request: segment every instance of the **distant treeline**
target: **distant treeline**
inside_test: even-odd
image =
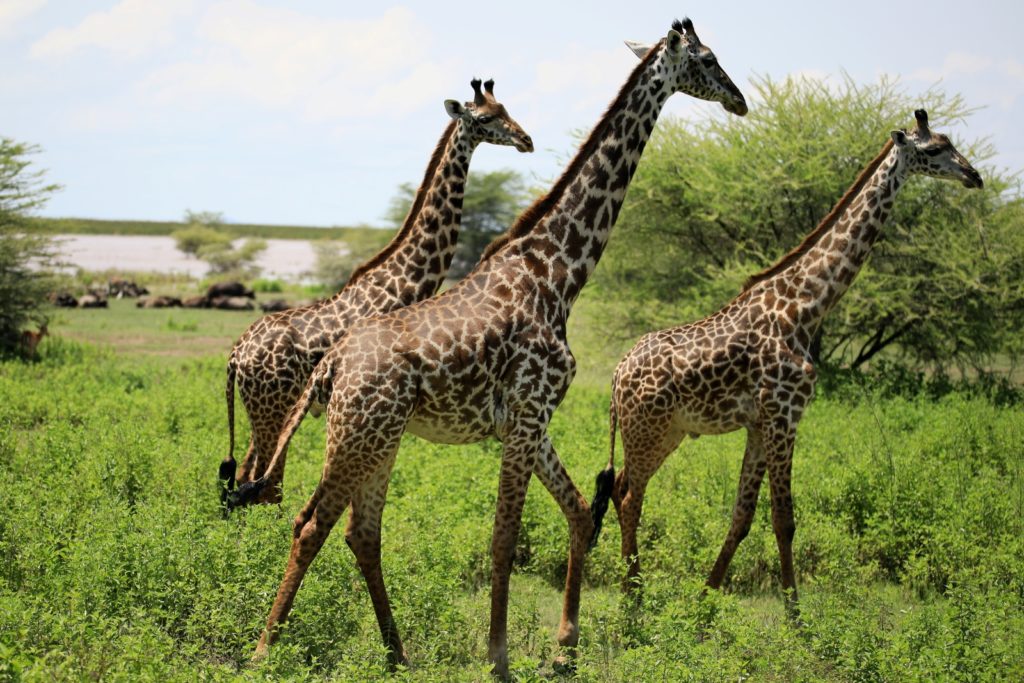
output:
[[[74,218],[36,218],[30,219],[30,223],[41,232],[53,234],[153,235],[167,235],[186,226],[183,222],[174,221],[109,220]],[[382,231],[371,227],[321,227],[232,223],[219,225],[217,229],[236,237],[249,237],[310,240],[325,239],[362,243],[369,242],[383,242]]]

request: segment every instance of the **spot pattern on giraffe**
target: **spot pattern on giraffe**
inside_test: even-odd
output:
[[[798,424],[812,396],[816,377],[810,348],[823,320],[855,279],[890,212],[898,191],[910,175],[919,174],[960,181],[968,188],[982,188],[982,179],[946,136],[930,131],[924,110],[916,111],[917,127],[911,132],[893,131],[892,138],[815,230],[774,265],[748,279],[741,293],[721,310],[699,321],[644,335],[619,363],[613,377],[610,416],[611,452],[609,465],[599,476],[594,502],[596,537],[609,497],[617,510],[622,536],[622,555],[628,567],[623,589],[632,591],[640,571],[636,537],[645,491],[651,477],[685,437],[726,433],[745,427],[747,440],[731,526],[706,585],[718,589],[737,546],[749,531],[764,474],[768,474],[771,495],[772,523],[780,553],[782,584],[790,613],[797,616],[797,591],[791,551],[795,528],[791,487],[792,453]],[[622,471],[614,474],[614,440],[616,428],[621,431],[624,453]]]
[[[445,101],[445,108],[452,119],[436,146],[408,214],[399,232],[383,250],[355,271],[343,289],[328,300],[262,317],[244,332],[229,356],[226,394],[229,424],[229,453],[220,468],[224,497],[235,481],[246,482],[260,475],[274,450],[286,418],[316,364],[354,322],[364,317],[384,313],[433,296],[443,283],[455,251],[470,160],[476,147],[482,143],[514,146],[519,152],[532,152],[533,141],[493,95],[494,80],[472,80],[473,102]],[[248,452],[237,473],[234,457],[234,382],[253,428]]]
[[[509,575],[527,484],[534,473],[559,504],[569,523],[571,536],[564,605],[557,639],[570,656],[578,642],[578,611],[583,559],[592,526],[589,508],[563,467],[547,435],[547,424],[575,375],[575,361],[565,336],[567,318],[578,293],[598,263],[645,145],[665,101],[676,91],[719,103],[738,115],[747,112],[743,97],[688,22],[679,22],[655,46],[631,46],[642,59],[556,184],[487,249],[480,263],[465,279],[437,297],[353,325],[316,367],[298,404],[293,409],[265,476],[240,490],[237,501],[268,496],[279,484],[278,471],[289,438],[314,402],[327,403],[327,448],[322,479],[295,523],[295,535],[286,572],[256,652],[261,657],[278,634],[277,626],[287,616],[303,575],[342,513],[352,505],[345,536],[364,574],[392,664],[406,660],[380,572],[380,524],[389,474],[405,431],[444,443],[467,443],[496,436],[503,444],[492,546],[491,615],[488,651],[497,676],[508,678],[506,623]]]

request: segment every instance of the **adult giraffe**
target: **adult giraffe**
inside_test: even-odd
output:
[[[407,660],[389,605],[380,567],[380,523],[389,476],[404,431],[441,443],[470,443],[494,436],[504,442],[493,540],[489,653],[496,675],[508,677],[506,626],[508,587],[512,556],[530,475],[535,472],[568,517],[572,541],[558,641],[571,652],[578,642],[577,625],[582,564],[592,526],[589,508],[563,468],[546,434],[547,423],[573,378],[576,364],[566,341],[566,322],[572,305],[602,253],[633,174],[664,102],[676,91],[719,102],[731,113],[746,114],[744,98],[687,21],[675,23],[665,38],[652,47],[630,46],[642,59],[551,191],[523,213],[509,231],[490,245],[479,264],[464,280],[434,299],[356,324],[318,365],[290,417],[266,475],[239,491],[235,501],[242,503],[251,496],[265,495],[291,436],[312,403],[327,404],[327,453],[321,482],[295,521],[293,543],[285,575],[256,652],[260,657],[274,641],[308,567],[346,506],[353,505],[346,537],[364,575],[392,663]]]
[[[811,398],[816,378],[809,348],[823,320],[856,277],[891,210],[895,196],[910,174],[922,174],[961,181],[967,188],[982,188],[982,179],[945,135],[930,132],[925,110],[917,110],[915,131],[897,130],[821,223],[795,248],[774,265],[748,279],[741,294],[716,313],[698,322],[646,334],[620,362],[614,374],[610,415],[611,452],[609,466],[599,475],[593,504],[596,541],[609,496],[617,509],[622,535],[622,556],[629,563],[624,588],[629,590],[639,573],[636,536],[645,490],[650,478],[683,438],[747,429],[747,442],[731,526],[706,585],[718,589],[737,546],[749,531],[763,475],[768,471],[771,492],[772,522],[780,553],[782,585],[787,592],[787,609],[796,617],[797,596],[791,551],[795,527],[790,483],[792,452],[798,422]],[[614,442],[616,422],[621,429],[624,452],[623,470],[614,475]]]
[[[323,355],[359,319],[400,308],[434,295],[446,277],[456,246],[469,163],[476,147],[483,142],[514,146],[519,152],[533,152],[532,140],[493,95],[493,81],[471,80],[475,99],[462,105],[455,100],[445,100],[445,108],[452,119],[436,146],[408,214],[399,232],[381,252],[355,270],[342,290],[326,301],[262,317],[248,328],[233,348],[228,361],[226,394],[229,424],[229,453],[220,466],[223,499],[235,482],[234,435],[234,387],[235,381],[252,426],[249,450],[236,479],[240,484],[263,472],[290,410],[302,392],[304,384]],[[279,501],[281,478],[266,501]],[[283,478],[283,466],[277,473]]]

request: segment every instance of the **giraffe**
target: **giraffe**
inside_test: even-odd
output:
[[[235,482],[234,435],[234,385],[237,377],[240,396],[253,425],[250,446],[236,480],[246,482],[258,474],[269,459],[290,407],[295,403],[315,365],[356,320],[399,308],[434,295],[444,281],[454,253],[461,217],[464,188],[472,153],[481,142],[514,146],[519,152],[533,152],[533,141],[493,95],[494,81],[471,80],[474,96],[473,102],[444,101],[451,120],[438,142],[408,214],[399,232],[381,252],[355,270],[343,289],[326,301],[265,316],[249,326],[234,346],[228,360],[226,393],[229,429],[229,453],[220,466],[223,500]],[[267,502],[279,500],[277,492]]]
[[[566,322],[572,305],[602,254],[629,184],[664,102],[677,91],[720,103],[737,116],[747,113],[746,101],[687,21],[679,22],[655,46],[630,45],[641,61],[551,190],[527,209],[504,235],[493,241],[468,277],[434,299],[355,324],[318,365],[292,411],[267,472],[232,497],[237,505],[265,494],[291,436],[309,407],[317,402],[327,404],[327,447],[323,476],[295,522],[289,563],[255,655],[266,653],[288,613],[305,572],[343,511],[352,504],[345,537],[365,578],[392,665],[407,661],[389,603],[380,567],[380,524],[389,478],[401,437],[406,431],[435,442],[463,445],[496,436],[503,445],[492,543],[491,612],[488,653],[497,677],[508,678],[506,626],[509,574],[527,486],[533,473],[554,497],[569,522],[571,548],[558,641],[571,656],[578,642],[579,595],[584,555],[593,528],[588,504],[568,476],[547,435],[547,424],[575,374],[575,361],[566,340]]]
[[[608,467],[597,477],[597,492],[592,503],[596,541],[609,496],[616,507],[622,534],[621,551],[628,568],[623,588],[630,593],[640,572],[636,537],[645,490],[650,478],[684,438],[747,429],[747,442],[730,529],[706,583],[709,588],[719,588],[737,546],[749,531],[764,473],[768,473],[771,495],[772,523],[780,555],[782,583],[790,616],[798,618],[792,547],[795,528],[790,480],[793,447],[798,423],[812,396],[816,377],[809,348],[823,320],[850,285],[869,254],[891,210],[895,196],[910,174],[922,174],[961,181],[967,188],[982,188],[983,180],[945,135],[931,133],[925,110],[917,110],[915,131],[897,130],[821,223],[796,247],[774,265],[748,279],[741,293],[721,310],[697,322],[646,334],[620,362],[614,373],[610,411],[611,452]],[[615,476],[614,443],[617,424],[622,430],[624,468]]]

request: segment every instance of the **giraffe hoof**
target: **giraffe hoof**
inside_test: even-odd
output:
[[[262,641],[257,646],[250,660],[253,664],[257,664],[263,661],[268,657],[269,651],[267,646]]]
[[[576,662],[574,657],[570,655],[559,655],[552,660],[552,668],[555,674],[559,676],[570,676],[576,674]]]
[[[256,501],[266,484],[265,480],[261,479],[243,484],[235,491],[228,494],[227,499],[227,509],[230,511],[237,507],[241,507],[246,506]]]

